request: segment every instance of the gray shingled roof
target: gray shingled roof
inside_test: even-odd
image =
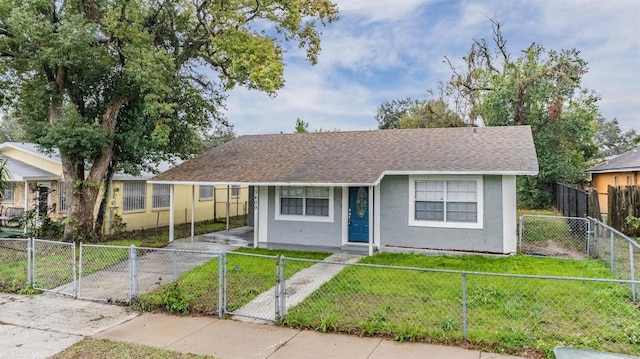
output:
[[[585,172],[592,173],[621,172],[628,171],[640,171],[640,147],[634,149],[619,155],[595,166],[590,168]]]
[[[538,173],[538,164],[530,127],[526,126],[507,127],[411,129],[407,130],[384,130],[345,132],[331,132],[295,134],[257,135],[242,136],[179,165],[151,179],[151,182],[182,183],[281,184],[376,184],[384,174],[519,174],[530,175]]]

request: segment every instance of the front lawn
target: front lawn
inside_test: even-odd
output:
[[[218,315],[218,276],[219,260],[215,258],[202,265],[183,274],[177,281],[166,285],[153,292],[141,296],[138,302],[134,304],[134,308],[145,311],[164,311],[176,314]],[[304,259],[321,260],[329,256],[330,253],[260,249],[240,248],[235,251],[227,253],[227,299],[226,306],[228,312],[235,311],[263,292],[275,285],[275,268],[278,255]],[[295,261],[287,264],[287,277],[313,264],[311,261]]]
[[[322,331],[341,332],[361,335],[389,337],[399,341],[418,341],[460,345],[504,353],[551,356],[553,346],[566,345],[631,354],[640,352],[640,311],[631,301],[629,289],[621,284],[600,282],[514,277],[484,274],[473,274],[468,272],[518,274],[593,278],[611,278],[609,273],[598,260],[571,260],[517,256],[497,258],[478,256],[427,256],[415,254],[400,254],[383,253],[363,259],[360,263],[418,268],[427,268],[450,271],[423,271],[362,266],[349,266],[296,307],[290,309],[283,322],[286,325]],[[467,311],[467,340],[463,336],[463,310]],[[463,294],[463,281],[467,285]]]

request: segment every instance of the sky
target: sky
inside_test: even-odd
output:
[[[429,89],[436,90],[438,82],[449,79],[452,70],[443,61],[445,56],[457,62],[467,53],[474,39],[492,39],[492,24],[490,18],[499,21],[513,59],[535,41],[549,50],[579,49],[583,59],[588,62],[588,73],[583,76],[583,86],[601,95],[599,105],[601,114],[608,120],[617,118],[623,130],[640,129],[640,0],[530,0],[526,1],[510,0],[334,0],[340,10],[340,20],[321,29],[322,50],[315,66],[306,61],[304,52],[292,44],[285,44],[285,86],[273,97],[257,91],[237,87],[228,94],[225,115],[238,135],[293,132],[297,117],[310,124],[308,130],[368,130],[377,128],[375,117],[378,106],[384,102],[402,98],[423,99]]]

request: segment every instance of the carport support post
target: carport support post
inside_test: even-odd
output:
[[[195,185],[192,185],[192,194],[191,213],[191,242],[195,241],[194,240],[195,230]]]
[[[173,242],[174,240],[174,231],[175,221],[174,216],[175,212],[174,205],[174,185],[170,184],[170,204],[169,225],[169,242]]]

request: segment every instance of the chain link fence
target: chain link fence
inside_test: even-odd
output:
[[[29,247],[30,243],[30,239],[22,239],[0,238],[0,265],[0,291],[6,292],[18,292],[24,288],[25,284],[29,282],[28,277],[28,269],[31,268],[30,259],[31,259]]]
[[[376,264],[375,256],[354,264],[248,253],[126,247],[81,244],[77,250],[73,244],[36,240],[0,240],[0,283],[19,282],[30,284],[37,288],[87,299],[119,303],[134,303],[142,310],[164,310],[172,313],[248,317],[318,330],[390,337],[400,341],[429,341],[443,343],[471,342],[509,352],[523,348],[539,348],[542,343],[583,344],[595,349],[631,354],[640,352],[640,315],[636,290],[639,285],[636,275],[640,261],[638,244],[607,226],[591,220],[526,216],[520,220],[520,248],[523,253],[548,255],[529,243],[552,242],[575,251],[579,263],[599,263],[589,258],[602,259],[616,279],[595,278],[595,272],[586,270],[584,277],[576,278],[553,276],[479,272],[470,270],[452,270]]]
[[[640,288],[634,283],[639,278],[640,268],[640,244],[635,240],[625,235],[619,231],[593,218],[560,217],[552,216],[525,215],[520,218],[519,225],[519,251],[523,254],[576,259],[596,258],[605,262],[611,272],[616,278],[628,280],[633,300],[638,300]]]
[[[587,218],[531,215],[522,215],[519,221],[519,250],[520,254],[547,256],[576,259],[584,259],[589,257],[590,249],[590,222]]]
[[[593,257],[604,261],[610,271],[616,278],[627,279],[633,281],[638,281],[640,272],[640,244],[635,240],[625,235],[619,231],[594,219],[590,219],[592,231],[592,252]],[[630,287],[634,300],[640,300],[640,286],[632,282]]]
[[[322,285],[299,304],[290,306],[283,321],[289,325],[328,332],[341,332],[369,336],[385,336],[400,341],[421,341],[447,343],[477,343],[507,352],[539,347],[540,343],[585,343],[608,351],[637,354],[640,350],[640,313],[626,288],[631,281],[589,278],[577,278],[472,272],[409,267],[397,267],[368,264],[333,264],[342,268],[336,276]],[[287,257],[287,266],[299,260]],[[286,291],[297,290],[287,287]]]

